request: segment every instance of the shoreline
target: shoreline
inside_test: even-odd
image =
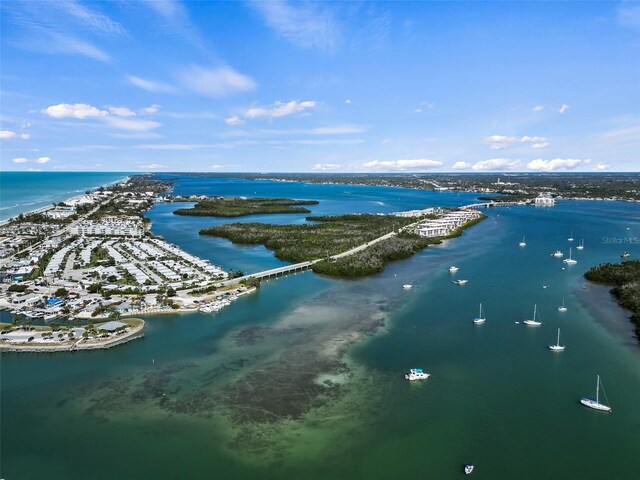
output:
[[[2,227],[17,219],[19,215],[24,215],[24,216],[38,213],[42,213],[53,208],[54,208],[50,201],[50,204],[23,212],[17,214],[0,221],[0,227]],[[125,177],[117,180],[91,187],[87,187],[86,191],[94,191],[99,188],[106,187],[126,182],[135,174],[130,174]],[[54,203],[66,203],[84,195],[84,193],[79,194]],[[57,172],[60,173],[78,173],[76,172]],[[102,172],[106,174],[111,172]],[[19,201],[17,205],[21,205]],[[93,173],[92,171],[87,173]]]
[[[0,342],[0,352],[9,353],[42,353],[65,352],[109,349],[129,342],[141,338],[145,336],[145,324],[144,320],[137,318],[132,318],[128,320],[138,320],[140,323],[134,326],[130,325],[131,330],[122,336],[113,337],[109,337],[103,340],[97,339],[89,339],[81,338],[74,341],[66,341],[63,343],[55,343],[51,342],[43,343],[34,343]]]

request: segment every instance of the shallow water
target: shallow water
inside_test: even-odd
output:
[[[622,249],[639,256],[638,245],[613,243],[603,238],[631,238],[640,234],[640,213],[636,205],[620,203],[565,202],[554,208],[523,207],[491,210],[490,217],[458,238],[428,249],[408,260],[390,264],[381,275],[353,281],[324,278],[308,272],[265,282],[256,294],[245,296],[218,314],[150,315],[146,338],[109,351],[51,355],[2,355],[2,478],[315,478],[458,478],[466,461],[476,463],[475,477],[492,479],[587,478],[635,479],[640,463],[640,360],[637,344],[629,341],[630,326],[612,301],[602,310],[584,301],[583,274],[591,265],[618,259]],[[275,183],[261,190],[263,182],[230,182],[210,188],[189,178],[175,188],[177,193],[242,194],[321,199],[313,213],[365,212],[375,201],[392,211],[472,198],[451,194],[368,187],[327,186]],[[197,229],[220,222],[213,219],[174,216],[166,203],[150,211],[154,231],[188,250],[229,268],[253,271],[281,264],[263,247],[238,248],[225,240],[198,237]],[[607,415],[580,407],[579,398],[593,394],[596,374],[600,374],[615,413]],[[549,254],[558,248],[568,253],[567,237],[571,229],[576,240],[585,237],[585,251],[573,251],[578,264],[568,268]],[[426,382],[408,384],[401,375],[411,367],[422,367],[434,375]],[[568,349],[560,354],[547,351],[560,325]],[[536,302],[544,324],[536,328],[514,323],[530,317]],[[488,321],[482,326],[471,324],[481,301]],[[304,216],[273,216],[277,222],[300,222]],[[609,328],[607,310],[619,313],[616,328]],[[461,287],[451,284],[452,278],[468,278],[470,283]],[[569,310],[565,314],[556,311],[563,297]],[[446,268],[454,263],[461,269],[453,277]],[[525,234],[527,247],[516,246]]]

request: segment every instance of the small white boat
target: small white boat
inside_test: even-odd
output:
[[[576,246],[577,250],[583,250],[584,248],[584,239],[581,239],[580,243],[577,247]]]
[[[563,253],[561,251],[557,250],[552,254],[552,255],[557,258],[559,258],[563,257]]]
[[[522,240],[519,244],[520,247],[525,247],[526,245],[525,237],[523,235],[523,239]]]
[[[569,237],[567,238],[568,242],[573,242],[574,240],[572,233],[571,233]]]
[[[454,284],[459,285],[464,285],[469,281],[465,279],[460,279],[458,280],[453,281]]]
[[[561,312],[565,312],[567,311],[567,307],[565,305],[564,298],[561,306],[558,306],[558,311]]]
[[[572,251],[570,247],[570,252],[569,257],[568,259],[564,259],[563,262],[568,265],[573,265],[577,263],[578,262],[574,259],[572,259]]]
[[[631,255],[629,253],[625,251],[625,252],[622,253],[624,254],[621,254],[621,258],[627,258]]]
[[[595,399],[591,398],[582,398],[580,401],[581,404],[590,408],[601,411],[612,412],[612,408],[605,404],[599,403],[599,398],[600,380],[598,374],[597,378],[596,397]],[[606,398],[606,392],[605,395]]]
[[[411,289],[413,287],[412,284],[406,284],[402,286],[404,287],[402,288],[409,290],[407,289]]]
[[[453,273],[458,271],[459,269],[458,267],[454,266],[450,266],[448,270]]]
[[[525,325],[534,326],[538,326],[542,325],[542,323],[539,319],[539,315],[537,313],[537,304],[535,304],[534,307],[534,311],[533,318],[524,320],[523,322]]]
[[[464,468],[464,471],[466,475],[468,475],[472,473],[474,469],[474,465],[472,464],[466,464]]]
[[[482,303],[480,303],[479,311],[479,315],[478,317],[473,319],[473,323],[476,324],[481,324],[485,322],[486,320],[483,310]]]
[[[404,375],[406,380],[412,381],[417,380],[426,379],[431,375],[429,374],[424,372],[423,369],[417,368],[413,369],[410,369],[409,373]]]
[[[560,345],[559,341],[560,339],[560,330],[558,327],[558,331],[557,340],[556,344],[552,344],[548,345],[549,350],[556,352],[564,351],[565,349],[565,345]]]

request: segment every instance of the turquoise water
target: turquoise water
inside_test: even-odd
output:
[[[460,479],[464,462],[475,462],[474,478],[509,479],[601,478],[635,479],[640,466],[640,351],[624,313],[597,287],[585,283],[582,276],[589,267],[604,261],[617,261],[623,249],[640,256],[638,244],[615,242],[640,236],[640,211],[636,205],[614,202],[564,202],[553,208],[518,207],[488,211],[489,218],[450,242],[427,249],[409,260],[391,263],[381,275],[353,281],[324,278],[309,272],[266,282],[257,293],[242,298],[216,315],[194,314],[149,316],[146,338],[109,351],[51,355],[2,355],[2,479],[177,478]],[[390,211],[469,199],[454,194],[365,187],[311,186],[289,183],[266,186],[230,181],[207,190],[207,180],[187,178],[176,187],[184,193],[251,194],[321,199],[313,213],[365,211],[377,202]],[[149,212],[154,232],[225,267],[249,271],[280,264],[262,247],[237,248],[225,240],[199,238],[196,230],[216,220],[174,216],[165,203]],[[593,394],[596,373],[601,375],[614,413],[605,415],[579,406],[579,398]],[[558,248],[568,253],[567,237],[572,230],[575,239],[585,238],[585,251],[573,251],[578,264],[567,268],[550,254]],[[422,367],[433,375],[427,382],[410,384],[401,377],[411,367]],[[529,317],[536,302],[544,324],[536,329],[515,323]],[[553,354],[545,346],[554,341],[557,327],[561,327],[567,351]],[[471,323],[482,301],[488,322],[478,327]],[[461,268],[454,278],[470,279],[462,288],[451,284],[450,264]],[[302,216],[274,216],[278,222],[301,222]],[[556,309],[564,297],[569,311],[561,315]],[[525,234],[527,247],[516,246]],[[401,287],[408,282],[415,286],[409,292]]]
[[[129,174],[118,172],[14,172],[0,171],[0,221],[30,211],[79,195],[90,189],[116,182],[125,178]]]

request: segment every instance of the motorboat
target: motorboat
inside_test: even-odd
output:
[[[464,471],[466,475],[468,475],[472,473],[474,469],[475,468],[473,464],[466,464],[464,467]]]
[[[405,374],[405,379],[409,380],[410,381],[426,379],[431,375],[423,371],[423,369],[419,368],[413,368],[415,369],[410,369],[408,374]]]
[[[450,266],[449,269],[450,272],[453,273],[458,271],[459,269],[458,267],[454,266]]]
[[[557,258],[559,258],[563,257],[563,252],[562,252],[558,250],[556,250],[552,255]]]
[[[403,287],[403,289],[409,290],[410,289],[413,287],[412,284],[404,284]]]
[[[454,280],[453,283],[457,285],[464,285],[469,281],[465,279],[460,279],[458,280]]]

